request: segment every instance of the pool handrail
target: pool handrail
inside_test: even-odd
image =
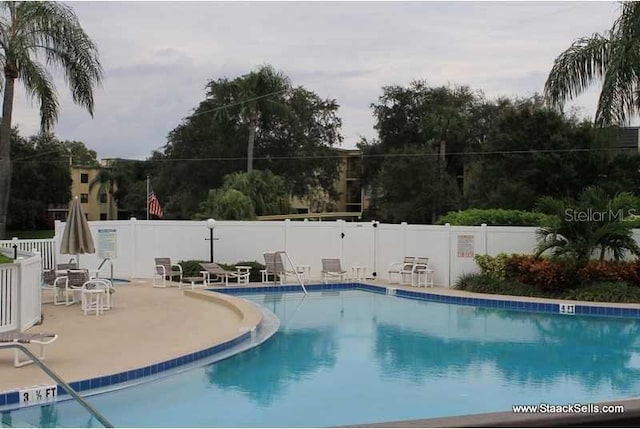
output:
[[[18,349],[24,353],[44,372],[57,383],[71,396],[78,402],[94,417],[106,428],[112,428],[114,427],[109,421],[84,399],[67,383],[50,368],[39,358],[34,354],[25,346],[19,343],[9,343],[5,344],[0,344],[0,350],[5,349]]]
[[[97,270],[98,274],[106,262],[109,262],[110,270],[110,280],[112,284],[113,282],[113,264],[111,258],[107,257],[105,258],[104,258],[98,267]]]
[[[292,260],[286,251],[278,251],[275,253],[283,254],[286,258],[293,269],[293,271],[295,274],[299,283],[301,286],[304,292],[306,296],[307,292],[307,291],[304,284],[299,272],[295,268],[295,266]]]

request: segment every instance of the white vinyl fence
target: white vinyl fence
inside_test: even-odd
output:
[[[18,239],[14,238],[13,240],[0,240],[0,247],[11,249],[13,251],[15,245],[18,251],[29,252],[39,252],[41,256],[41,261],[42,269],[54,269],[56,262],[55,258],[56,254],[54,247],[55,242],[54,239]],[[11,257],[13,257],[13,253],[11,253]]]
[[[18,330],[22,331],[32,326],[40,320],[41,314],[41,256],[37,253],[18,251],[18,258],[14,263],[0,264],[0,332]],[[13,249],[1,248],[0,251],[7,256],[13,256]]]
[[[455,282],[460,275],[478,270],[472,256],[476,254],[507,252],[531,253],[536,246],[535,227],[467,227],[430,225],[384,224],[376,222],[314,221],[287,221],[274,222],[242,221],[217,221],[214,231],[214,258],[216,262],[233,263],[244,261],[257,261],[263,263],[263,252],[271,250],[286,250],[296,265],[310,265],[312,278],[320,278],[321,257],[336,257],[341,258],[343,269],[349,270],[353,266],[365,266],[367,277],[386,278],[389,265],[402,260],[403,256],[422,256],[430,258],[430,267],[435,270],[435,284],[447,286]],[[154,257],[170,257],[174,263],[184,260],[210,260],[209,230],[205,221],[142,221],[133,219],[125,221],[95,221],[89,222],[96,246],[96,254],[80,255],[80,265],[96,269],[105,255],[112,257],[115,277],[133,277],[150,278],[154,273]],[[66,261],[71,256],[58,254],[65,223],[56,222],[55,241],[56,261]]]

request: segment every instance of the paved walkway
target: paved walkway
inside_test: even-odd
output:
[[[70,306],[42,305],[44,323],[27,331],[56,333],[60,337],[45,348],[46,357],[45,362],[66,381],[74,381],[115,373],[163,361],[215,345],[237,336],[242,325],[242,315],[221,303],[187,296],[176,287],[168,288],[153,288],[150,281],[136,279],[130,283],[116,285],[115,308],[99,316],[83,314],[78,303]],[[0,351],[0,392],[43,383],[50,384],[50,380],[35,364],[19,368],[13,366],[13,351]]]

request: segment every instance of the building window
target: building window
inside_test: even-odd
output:
[[[107,203],[107,194],[105,193],[101,193],[100,196],[100,203]]]
[[[80,202],[83,203],[88,203],[88,194],[86,193],[81,193],[80,198]]]
[[[83,183],[88,183],[88,174],[86,173],[81,173],[80,176],[80,182]]]
[[[108,220],[107,213],[100,213],[100,220]]]

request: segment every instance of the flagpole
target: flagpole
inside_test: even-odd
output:
[[[149,220],[149,204],[150,184],[150,176],[147,175],[146,192],[146,219]]]

